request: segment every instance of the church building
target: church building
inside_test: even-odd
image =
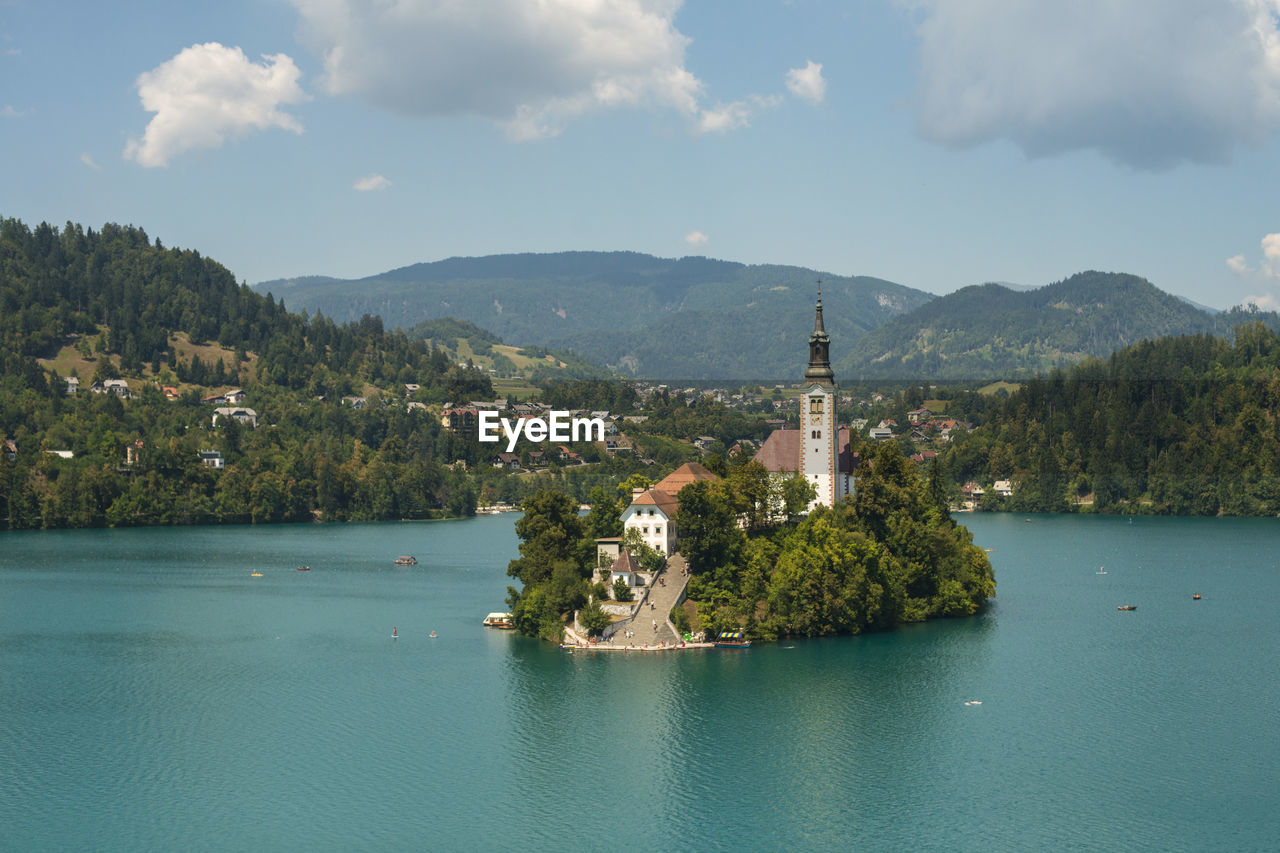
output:
[[[809,509],[820,505],[831,506],[853,491],[853,475],[855,460],[850,448],[849,427],[838,428],[835,419],[837,388],[829,356],[830,337],[824,330],[822,299],[819,290],[814,329],[809,339],[809,358],[800,399],[800,430],[774,430],[754,457],[772,474],[782,478],[800,474],[814,486],[817,493]]]

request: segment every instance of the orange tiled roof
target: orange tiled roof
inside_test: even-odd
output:
[[[676,495],[684,486],[696,481],[709,480],[713,481],[719,479],[719,477],[698,463],[690,462],[682,465],[652,488],[666,492],[671,495]]]
[[[669,518],[673,517],[678,509],[678,501],[674,496],[655,487],[642,493],[632,501],[632,505],[655,505]]]

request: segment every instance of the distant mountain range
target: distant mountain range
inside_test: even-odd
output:
[[[312,277],[264,282],[254,288],[283,298],[290,311],[319,311],[338,321],[357,319],[364,314],[379,314],[387,325],[409,328],[425,320],[453,316],[497,333],[508,344],[566,349],[625,374],[680,379],[781,378],[798,374],[806,356],[819,278],[822,282],[827,331],[845,348],[891,318],[937,298],[931,294],[875,278],[835,276],[800,267],[747,265],[698,257],[664,259],[632,252],[568,252],[462,258],[419,264],[358,280]]]
[[[283,298],[291,311],[320,311],[339,322],[378,313],[388,325],[409,329],[425,320],[455,316],[498,334],[507,344],[562,348],[627,375],[679,380],[791,379],[803,371],[819,278],[838,380],[1022,378],[1089,357],[1104,357],[1136,341],[1180,334],[1228,335],[1237,324],[1256,319],[1280,330],[1280,317],[1271,312],[1231,311],[1215,313],[1161,290],[1138,276],[1088,271],[1043,287],[975,285],[941,297],[877,278],[836,276],[800,267],[739,264],[700,257],[666,259],[630,252],[571,252],[459,258],[410,266],[358,280],[311,277],[263,282],[254,288]]]

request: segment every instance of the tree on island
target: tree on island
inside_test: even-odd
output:
[[[579,612],[578,619],[579,623],[589,636],[600,636],[604,630],[611,624],[612,618],[602,607],[598,601],[592,599]]]
[[[564,616],[586,603],[589,580],[594,559],[594,543],[586,534],[577,503],[568,494],[542,489],[521,504],[524,514],[514,527],[522,541],[519,547],[520,557],[509,562],[508,575],[519,579],[523,585],[521,591],[509,586],[507,601],[517,628],[524,634],[556,641],[562,637]]]
[[[614,580],[612,585],[613,599],[619,602],[629,602],[633,600],[634,596],[631,588],[624,577],[620,576]]]
[[[820,507],[799,523],[780,524],[749,536],[734,522],[733,508],[744,500],[733,492],[732,480],[692,484],[680,492],[681,545],[693,573],[689,591],[705,628],[711,631],[744,629],[763,638],[854,633],[891,627],[897,623],[975,613],[994,592],[995,584],[985,553],[973,546],[970,533],[950,518],[936,482],[921,478],[892,442],[873,448],[858,470],[856,497],[843,499],[835,508]]]

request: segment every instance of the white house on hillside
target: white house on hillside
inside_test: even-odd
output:
[[[257,415],[256,411],[250,408],[242,407],[220,407],[215,409],[212,419],[212,426],[217,426],[220,418],[232,418],[242,424],[246,423],[256,428],[257,424]]]
[[[716,475],[698,463],[686,463],[651,488],[635,494],[631,503],[622,514],[624,529],[637,529],[644,542],[664,555],[669,555],[676,550],[678,542],[678,525],[675,518],[678,508],[677,494],[684,486],[697,481],[719,479]]]

